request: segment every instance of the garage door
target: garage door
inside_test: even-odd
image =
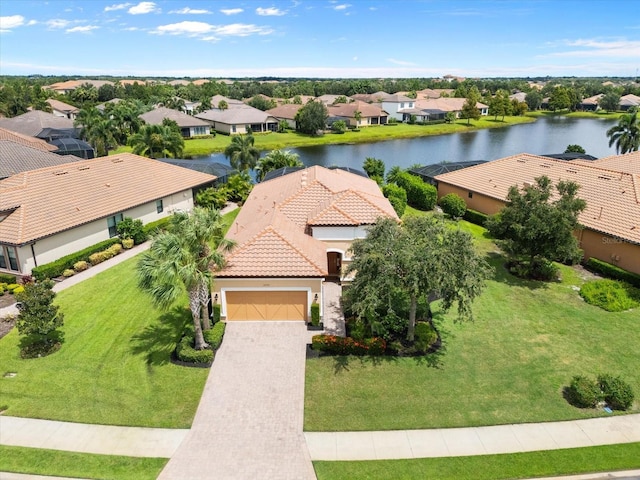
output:
[[[227,312],[227,321],[254,320],[306,320],[307,304],[307,291],[232,291],[226,292]]]

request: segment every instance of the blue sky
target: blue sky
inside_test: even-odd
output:
[[[640,68],[640,2],[636,0],[531,0],[527,1],[485,0],[292,0],[284,1],[254,0],[104,1],[100,0],[62,1],[1,0],[0,5],[0,74],[225,77],[285,76],[300,77],[439,77],[448,74],[470,77],[583,76],[635,76]]]

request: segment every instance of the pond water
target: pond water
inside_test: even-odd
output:
[[[569,144],[577,144],[583,147],[587,153],[598,158],[616,154],[615,149],[608,146],[607,130],[616,124],[616,120],[555,117],[540,117],[536,122],[505,127],[444,135],[395,140],[365,144],[327,145],[296,148],[288,149],[297,154],[305,165],[342,166],[361,168],[366,157],[382,159],[388,169],[393,166],[404,168],[417,164],[425,165],[448,161],[494,160],[518,153],[545,154],[562,153]],[[214,154],[201,160],[229,163],[223,154]]]

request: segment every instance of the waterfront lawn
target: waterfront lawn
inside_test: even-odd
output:
[[[534,122],[534,118],[526,116],[510,116],[496,120],[492,117],[485,116],[476,121],[472,120],[468,126],[466,120],[459,120],[453,124],[415,125],[400,123],[394,125],[362,127],[357,131],[350,130],[342,134],[327,133],[321,136],[312,136],[291,131],[284,133],[278,133],[274,132],[254,134],[255,146],[264,152],[276,149],[282,149],[309,146],[352,143],[370,143],[380,141],[455,133],[488,128],[504,127],[515,124]],[[222,152],[230,143],[232,137],[219,134],[213,137],[197,139],[189,139],[185,141],[184,158],[207,156],[213,153]],[[113,154],[131,151],[131,147],[123,146],[109,153]]]
[[[155,480],[169,459],[160,458],[141,458],[91,454],[0,445],[0,471],[17,473],[93,479],[130,480]]]
[[[640,443],[627,444],[497,455],[399,460],[360,461],[338,462],[313,462],[318,480],[335,480],[347,478],[351,480],[366,480],[386,479],[407,480],[436,478],[440,480],[495,480],[553,476],[634,469],[640,467]]]
[[[474,322],[455,323],[456,312],[442,314],[435,305],[435,320],[443,337],[443,349],[428,358],[323,357],[308,360],[306,366],[305,431],[416,429],[444,427],[457,427],[576,419],[604,415],[601,410],[579,409],[568,404],[561,393],[572,377],[579,374],[590,376],[606,372],[618,375],[631,384],[635,392],[640,392],[640,351],[636,347],[640,341],[640,310],[609,313],[585,303],[574,289],[584,282],[572,267],[561,266],[562,282],[550,283],[521,280],[510,275],[504,268],[504,260],[482,228],[461,222],[459,227],[471,231],[481,252],[486,254],[495,272],[485,290],[473,305]]]
[[[191,424],[209,369],[179,367],[169,362],[170,355],[181,335],[185,323],[191,321],[186,298],[168,312],[161,312],[153,306],[150,298],[137,288],[135,270],[137,258],[132,258],[59,293],[56,300],[65,316],[63,329],[65,342],[59,351],[45,358],[24,360],[19,357],[19,337],[16,328],[0,340],[0,362],[3,372],[16,372],[13,378],[0,377],[1,405],[8,415],[97,424],[179,428],[188,428]]]

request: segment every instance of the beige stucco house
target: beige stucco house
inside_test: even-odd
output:
[[[176,211],[189,211],[193,206],[193,188],[209,185],[215,180],[213,176],[131,154],[125,153],[117,155],[73,162],[24,172],[0,180],[0,271],[20,275],[29,274],[34,267],[45,264],[98,243],[116,235],[116,224],[125,217],[141,220],[144,224],[158,220]]]
[[[612,156],[593,161],[574,160],[570,162],[523,153],[436,176],[439,197],[455,192],[465,200],[469,208],[488,214],[496,214],[505,204],[509,188],[514,185],[522,187],[526,184],[533,184],[535,178],[545,175],[555,184],[561,180],[571,180],[580,185],[578,196],[586,201],[586,209],[579,215],[579,222],[585,227],[576,233],[586,259],[593,257],[618,266],[629,271],[640,274],[640,151],[628,154]]]
[[[349,249],[354,239],[366,237],[367,226],[374,224],[379,217],[398,218],[390,203],[383,195],[375,182],[363,176],[341,170],[314,166],[257,184],[226,236],[238,245],[227,257],[227,267],[217,273],[212,293],[213,301],[221,303],[221,314],[227,321],[246,320],[305,320],[309,319],[311,303],[322,305],[323,285],[326,279],[344,280],[344,270],[351,260]]]

